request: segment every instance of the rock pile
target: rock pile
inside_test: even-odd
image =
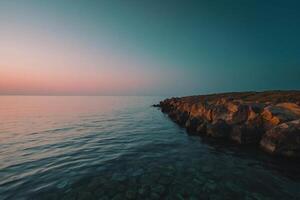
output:
[[[186,128],[189,133],[232,140],[240,144],[256,145],[268,152],[277,155],[282,155],[290,157],[300,157],[300,91],[269,91],[265,92],[249,92],[229,93],[206,95],[184,97],[167,99],[160,102],[159,106],[163,112],[167,114],[176,123]]]

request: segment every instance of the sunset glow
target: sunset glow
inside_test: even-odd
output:
[[[0,95],[6,94],[93,95],[175,95],[224,91],[282,89],[296,89],[300,87],[298,79],[300,72],[299,47],[299,18],[299,12],[292,5],[285,9],[279,4],[272,7],[263,3],[260,7],[254,8],[255,2],[250,1],[242,5],[237,4],[233,6],[203,2],[197,8],[189,3],[182,5],[173,4],[170,9],[170,3],[126,3],[122,1],[91,1],[87,3],[83,1],[30,1],[0,1]],[[281,17],[274,14],[272,19],[267,16],[279,12],[290,13]],[[220,15],[215,14],[215,9],[220,11]],[[257,17],[250,17],[254,12]],[[244,78],[249,75],[252,79]],[[266,9],[269,14],[265,14]],[[285,77],[280,76],[284,73]]]

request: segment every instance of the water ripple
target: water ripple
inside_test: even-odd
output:
[[[256,150],[238,147],[234,145],[214,141],[187,135],[184,130],[172,122],[158,110],[148,106],[159,101],[162,97],[65,97],[53,98],[25,97],[24,105],[15,105],[13,100],[5,100],[7,109],[0,106],[0,112],[8,109],[9,113],[0,113],[9,117],[1,117],[0,136],[0,199],[131,199],[189,199],[216,199],[225,197],[229,199],[299,199],[300,175],[300,166],[299,162],[290,161],[272,158]],[[14,117],[13,112],[18,112],[18,117]],[[59,105],[60,110],[55,109]]]

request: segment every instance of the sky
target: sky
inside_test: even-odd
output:
[[[0,95],[155,95],[178,96],[232,91],[293,90],[300,90],[300,1],[294,0],[222,0],[148,0],[108,0],[104,1],[64,0],[0,0]]]

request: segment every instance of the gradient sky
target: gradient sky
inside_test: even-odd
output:
[[[300,1],[282,0],[211,0],[179,1],[173,0],[161,1],[151,0],[147,1],[141,0],[74,1],[52,0],[0,0],[0,94],[75,95],[187,95],[217,92],[249,90],[288,89],[300,89]]]

